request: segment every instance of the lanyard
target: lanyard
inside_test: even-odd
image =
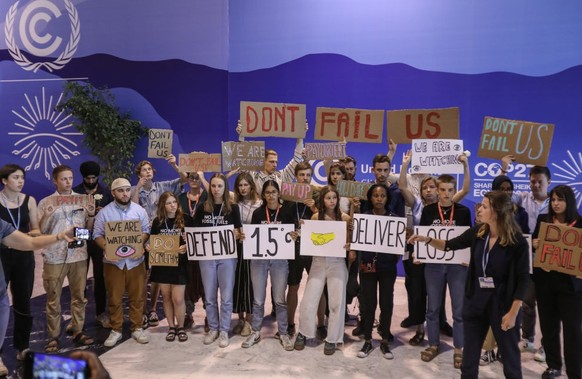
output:
[[[7,198],[4,193],[5,192],[2,192],[2,196],[5,208],[6,208],[11,220],[12,220],[12,223],[16,230],[19,230],[20,222],[21,218],[20,207],[20,196],[18,193],[17,198],[17,220],[15,220],[10,209],[9,208],[7,202]]]
[[[265,206],[267,222],[270,224],[272,223],[270,217],[269,207]],[[277,221],[278,213],[279,215],[280,205],[277,209],[273,222],[274,223],[278,222]]]
[[[485,277],[487,276],[485,272],[489,259],[490,249],[488,249],[488,244],[491,236],[487,235],[485,242],[483,253],[482,264],[483,274]]]
[[[296,208],[297,218],[297,222],[300,226],[300,221],[303,217],[307,206],[304,204],[303,210],[300,217],[300,214],[299,216],[298,202],[295,202]]]
[[[439,202],[437,204],[440,216],[441,221],[441,225],[444,226],[445,224],[445,220],[442,209]],[[451,208],[451,213],[449,219],[449,223],[446,225],[448,226],[452,226],[452,223],[454,215],[454,203],[453,201]]]
[[[191,217],[194,217],[199,200],[200,196],[200,194],[198,194],[196,198],[196,201],[193,208],[192,206],[192,202],[188,196],[187,195],[189,209]]]
[[[221,205],[218,216],[216,216],[214,215],[214,211],[212,211],[212,223],[215,228],[218,224],[218,218],[220,218],[222,213],[224,203],[221,203]]]
[[[170,230],[170,227],[169,227],[167,222],[168,218],[165,218],[164,221],[167,232],[168,231]],[[173,229],[173,224],[172,226],[172,231]]]

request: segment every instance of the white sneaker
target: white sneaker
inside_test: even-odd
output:
[[[290,351],[294,350],[294,346],[289,337],[286,333],[285,335],[280,335],[280,342],[283,347],[285,351]]]
[[[219,335],[219,347],[224,348],[228,346],[229,345],[229,341],[228,332],[224,331],[221,331]]]
[[[260,336],[260,332],[256,331],[253,331],[245,340],[241,345],[242,348],[248,348],[259,342],[261,338]]]
[[[215,330],[210,330],[206,336],[205,337],[203,342],[205,345],[209,345],[211,344],[218,338],[219,332]]]
[[[519,347],[521,352],[536,352],[536,349],[534,343],[529,341],[528,339],[522,339],[519,343]]]
[[[4,364],[1,358],[0,359],[0,376],[7,376],[8,374],[8,370],[6,366]]]
[[[112,329],[108,337],[104,343],[104,346],[108,347],[112,347],[116,345],[121,339],[122,337],[122,333],[118,332]]]
[[[546,355],[543,346],[541,346],[534,354],[534,360],[538,362],[542,362],[542,363],[546,361]]]
[[[149,337],[147,336],[142,328],[137,328],[139,329],[134,330],[131,335],[133,339],[137,342],[141,344],[145,344],[149,342]]]

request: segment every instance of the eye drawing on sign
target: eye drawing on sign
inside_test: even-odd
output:
[[[553,173],[553,176],[560,177],[569,181],[564,183],[572,188],[576,197],[577,203],[577,207],[580,208],[582,201],[582,194],[580,190],[582,187],[582,153],[578,152],[578,160],[574,157],[570,150],[567,150],[567,153],[570,158],[570,161],[562,160],[563,166],[553,163],[552,162],[552,166],[556,167],[560,171]]]
[[[134,254],[136,251],[134,248],[128,245],[122,245],[116,250],[115,255],[121,257],[121,258],[125,258],[130,256]]]
[[[19,129],[7,134],[21,137],[14,144],[14,149],[12,153],[29,162],[25,170],[35,170],[44,165],[44,176],[50,180],[50,173],[53,168],[61,164],[61,159],[71,160],[71,156],[77,156],[81,153],[77,149],[78,144],[69,138],[69,136],[79,136],[83,134],[76,131],[65,131],[73,126],[70,115],[66,115],[62,112],[55,112],[54,107],[61,99],[64,93],[60,94],[56,103],[51,95],[47,100],[45,90],[43,86],[41,98],[34,96],[34,101],[25,93],[26,105],[21,106],[21,110],[11,110],[18,119],[14,123]]]
[[[335,238],[335,233],[318,233],[312,232],[311,235],[311,239],[313,243],[313,244],[318,246],[326,244],[334,240]]]

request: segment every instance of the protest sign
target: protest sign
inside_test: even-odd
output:
[[[149,255],[149,266],[162,266],[177,267],[179,262],[179,255],[178,251],[180,244],[180,237],[177,235],[151,235],[149,239],[149,244],[150,248]]]
[[[302,202],[307,199],[312,199],[312,189],[310,185],[305,183],[296,183],[282,182],[280,194],[282,199],[286,201],[291,201]]]
[[[242,124],[241,136],[248,137],[263,137],[267,136],[272,137],[305,138],[306,104],[300,104],[270,103],[241,101],[240,104],[240,115],[239,119]]]
[[[412,152],[411,173],[418,174],[418,173],[435,174],[462,174],[464,170],[464,166],[458,159],[463,152],[463,140],[448,140],[418,139],[412,141]]]
[[[469,264],[471,255],[470,248],[459,250],[452,250],[446,251],[438,250],[422,242],[416,242],[414,250],[415,252],[415,260],[424,263],[458,264]],[[414,226],[415,234],[426,236],[436,239],[448,240],[452,238],[460,235],[470,227],[459,227],[423,226]]]
[[[306,143],[305,148],[306,160],[326,160],[341,159],[346,157],[346,145],[343,143]]]
[[[301,228],[300,251],[302,255],[309,256],[346,257],[346,251],[345,247],[347,240],[346,221],[341,221],[304,220]]]
[[[205,260],[226,259],[237,258],[237,253],[236,242],[233,225],[222,225],[224,226],[185,228],[187,252],[189,260]]]
[[[123,221],[116,221],[106,222],[105,229],[105,238],[106,242],[105,257],[107,260],[114,261],[124,258],[138,258],[142,256],[144,251],[143,246],[143,234],[140,220],[125,220]]]
[[[539,243],[535,253],[533,265],[546,271],[555,271],[575,276],[582,278],[582,229],[571,227],[566,225],[552,224],[542,222],[540,226],[539,236]]]
[[[554,124],[520,121],[490,117],[485,117],[479,146],[478,155],[485,158],[499,159],[506,155],[511,154],[515,156],[517,162],[535,165],[546,166],[550,150],[554,129]]]
[[[362,214],[353,214],[353,228],[350,248],[354,250],[403,255],[406,247],[406,218],[400,217],[392,217]]]
[[[149,129],[148,148],[148,158],[166,158],[172,151],[173,131],[170,129]]]
[[[360,182],[344,180],[341,180],[337,183],[336,188],[340,196],[345,197],[351,198],[356,197],[367,201],[367,193],[369,189],[374,183]]]
[[[189,154],[179,154],[179,167],[182,172],[195,172],[199,171],[206,172],[221,172],[221,154],[210,154],[202,152],[194,152]]]
[[[265,259],[294,259],[295,255],[295,243],[289,233],[295,230],[294,224],[243,224],[243,232],[245,236],[243,244],[244,259],[258,260]]]
[[[222,142],[222,166],[224,171],[230,171],[237,168],[244,170],[263,170],[264,166],[265,151],[264,142],[262,141],[245,141],[241,142]]]
[[[403,110],[387,111],[387,119],[388,139],[392,139],[396,144],[405,143],[410,143],[415,139],[459,139],[459,107],[454,108]]]
[[[384,110],[378,110],[353,109],[343,108],[330,108],[318,107],[316,111],[316,124],[314,138],[316,140],[331,140],[340,141],[344,140],[354,142],[377,143],[382,143],[383,139],[384,123]]]
[[[95,213],[95,200],[93,195],[51,195],[44,200],[44,211],[48,214],[54,213],[54,211],[58,209],[62,206],[73,206],[85,209],[88,213],[94,215]]]

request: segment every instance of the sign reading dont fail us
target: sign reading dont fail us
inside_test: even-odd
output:
[[[469,248],[458,250],[452,250],[446,251],[438,250],[431,246],[421,242],[417,242],[415,245],[415,260],[424,263],[458,264],[469,264],[471,253]],[[470,227],[451,227],[429,226],[415,226],[415,234],[426,236],[436,239],[448,240],[452,238],[460,235]]]
[[[243,224],[243,231],[245,238],[243,241],[243,251],[244,259],[258,260],[263,259],[285,259],[290,260],[294,259],[295,249],[295,243],[291,237],[290,233],[295,230],[294,224]]]
[[[392,217],[362,214],[354,214],[353,219],[353,228],[350,248],[354,250],[403,255],[405,250],[406,242],[406,218],[400,217]]]
[[[187,252],[189,260],[209,260],[237,258],[236,242],[233,225],[222,225],[224,226],[185,228]]]

